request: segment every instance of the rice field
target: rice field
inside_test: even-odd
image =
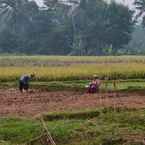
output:
[[[145,57],[141,56],[118,56],[96,57],[59,56],[0,56],[0,127],[0,145],[46,145],[45,141],[49,139],[44,137],[46,132],[39,119],[42,117],[46,123],[46,127],[50,132],[57,145],[123,145],[143,145],[145,140],[145,128],[144,124],[145,120],[145,97],[144,92],[145,84],[144,80],[145,76]],[[32,80],[31,85],[32,89],[29,92],[19,93],[17,81],[22,74],[30,74],[35,72],[36,76],[34,83]],[[106,79],[101,86],[99,94],[87,94],[85,86],[87,85],[94,74]],[[117,79],[117,88],[113,86],[114,79]]]
[[[0,81],[14,81],[18,79],[20,75],[25,74],[35,73],[36,75],[36,81],[54,81],[58,80],[60,81],[71,80],[75,80],[90,79],[95,74],[101,77],[103,77],[109,79],[144,79],[145,77],[145,57],[141,56],[118,56],[96,57],[88,57],[66,56],[1,56],[0,59]]]

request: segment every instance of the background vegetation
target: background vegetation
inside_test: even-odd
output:
[[[131,35],[134,26],[133,13],[128,7],[114,2],[108,3],[102,0],[93,0],[89,1],[85,0],[76,0],[76,2],[70,2],[66,3],[59,1],[52,1],[46,0],[45,4],[46,4],[45,8],[39,8],[35,1],[21,0],[2,0],[0,3],[0,25],[1,23],[0,31],[0,53],[10,53],[33,54],[48,54],[71,55],[98,55],[115,54],[120,53],[119,50],[123,52],[122,48],[131,40]]]

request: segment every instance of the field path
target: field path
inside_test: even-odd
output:
[[[87,109],[87,108],[91,109],[99,107],[111,107],[109,106],[116,107],[139,108],[145,108],[145,92],[119,93],[103,93],[91,95],[85,93],[77,92],[64,91],[52,92],[42,91],[38,90],[32,91],[29,93],[20,93],[18,90],[14,89],[7,89],[9,90],[0,89],[0,116],[14,116],[12,115],[19,116],[34,116],[42,113],[49,112],[77,110]]]

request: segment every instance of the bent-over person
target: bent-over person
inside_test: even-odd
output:
[[[94,75],[93,78],[93,79],[90,83],[88,87],[88,91],[86,92],[93,94],[94,93],[98,93],[100,88],[101,82],[101,81],[98,76]]]
[[[19,88],[20,92],[23,92],[24,90],[28,92],[29,88],[29,83],[31,79],[35,77],[35,75],[33,74],[29,75],[22,75],[19,80]]]

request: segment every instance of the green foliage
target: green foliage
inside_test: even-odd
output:
[[[114,52],[115,53],[126,44],[128,43],[131,37],[131,35],[134,23],[132,19],[133,12],[127,7],[123,5],[112,2],[108,4],[102,1],[90,0],[92,1],[82,1],[82,2],[75,11],[73,16],[73,20],[74,32],[76,32],[74,38],[77,41],[74,41],[75,45],[73,45],[77,48],[79,48],[81,56],[82,55],[93,55],[93,54],[97,55],[108,54],[108,52],[103,52],[104,48],[110,48],[110,46],[112,50],[112,54]],[[76,51],[77,54],[78,50],[78,49]]]
[[[98,110],[99,115],[92,117],[73,119],[69,118],[65,118],[62,120],[55,120],[46,122],[48,128],[57,144],[64,145],[70,144],[71,145],[108,145],[120,145],[124,144],[129,145],[142,145],[142,136],[144,136],[145,129],[144,125],[145,119],[145,110],[143,109],[138,110],[132,109],[118,109],[114,110],[113,108],[105,108]],[[37,120],[34,121],[25,119],[2,118],[0,120],[0,139],[7,141],[13,144],[28,142],[34,138],[40,135],[40,131],[43,129],[39,121]],[[93,110],[91,110],[86,112],[90,114],[95,111]],[[72,113],[66,111],[67,116]],[[83,111],[85,115],[85,110]],[[138,136],[140,139],[139,141]],[[8,144],[3,144],[6,145]]]
[[[109,7],[108,14],[109,19],[108,30],[108,41],[112,46],[113,50],[116,51],[115,49],[122,48],[125,44],[129,44],[128,43],[131,38],[131,34],[133,29],[133,23],[132,18],[133,12],[126,7],[120,4],[116,4],[115,2],[112,2]]]
[[[133,24],[132,17],[132,13],[128,7],[112,2],[110,5],[102,0],[93,0],[89,1],[83,0],[79,3],[73,4],[73,8],[65,3],[57,1],[46,1],[46,5],[49,6],[44,9],[40,9],[34,1],[22,0],[4,0],[0,2],[1,7],[0,10],[0,23],[2,26],[0,30],[0,52],[11,53],[44,54],[75,55],[105,55],[111,52],[105,51],[104,53],[104,48],[109,48],[111,47],[113,51],[110,53],[117,53],[118,49],[119,49],[129,42]]]
[[[76,113],[71,112],[73,113],[67,113],[67,112],[56,114],[58,113],[54,113],[43,115],[44,120],[47,121],[59,120],[68,119],[85,119],[92,118],[96,117],[100,115],[100,112],[98,110],[94,110],[94,111],[78,112],[74,112]]]
[[[41,131],[40,124],[37,122],[30,120],[31,121],[27,120],[13,118],[9,119],[10,118],[1,118],[0,121],[0,140],[9,141],[11,141],[11,143],[16,143],[25,142],[30,140],[36,136],[38,136],[39,135]]]
[[[125,53],[132,54],[141,54],[141,55],[145,54],[145,39],[144,35],[145,37],[145,32],[144,28],[140,25],[136,25],[132,34],[132,38],[128,45],[126,47],[127,52]]]

